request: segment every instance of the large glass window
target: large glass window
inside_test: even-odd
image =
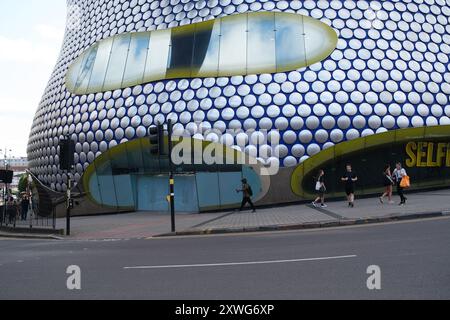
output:
[[[103,84],[103,91],[111,90],[159,80],[183,78],[228,76],[267,73],[284,72],[304,67],[323,60],[337,47],[337,36],[334,30],[325,24],[313,18],[297,14],[274,12],[254,12],[228,16],[213,20],[156,31],[121,34],[103,41],[89,49],[70,67],[67,74],[66,85],[71,92],[80,94],[100,92]]]
[[[143,78],[145,69],[145,63],[146,63],[150,37],[150,33],[132,33],[131,39],[127,61],[123,81],[123,86],[129,86],[138,84],[142,83]]]
[[[220,52],[219,69],[219,75],[224,76],[236,74],[247,74],[247,14],[243,15],[238,15],[232,16],[222,19],[221,30]]]
[[[171,30],[167,29],[151,33],[150,42],[149,48],[147,56],[147,62],[145,68],[144,82],[149,82],[166,78],[168,63],[170,44]]]
[[[112,46],[113,38],[109,38],[99,43],[99,45],[95,61],[89,83],[89,92],[98,91],[102,91],[104,82],[108,64]]]
[[[120,35],[114,38],[114,42],[112,46],[112,50],[109,62],[104,85],[104,90],[113,90],[122,87],[124,72],[127,60],[128,54],[131,38],[131,34],[123,34],[125,35]]]
[[[275,41],[275,13],[264,12],[257,15],[248,15],[248,44],[247,73],[253,73],[272,72],[276,66]]]
[[[275,19],[276,27],[276,57],[277,71],[283,71],[300,67],[306,66],[306,53],[304,33],[305,33],[302,15],[276,15]]]

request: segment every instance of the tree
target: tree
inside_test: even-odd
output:
[[[19,194],[27,191],[28,181],[28,176],[27,174],[23,174],[20,178],[19,182],[18,187]]]

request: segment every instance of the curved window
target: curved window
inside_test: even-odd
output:
[[[70,67],[66,79],[66,85],[69,91],[76,94],[85,94],[117,89],[158,80],[181,78],[226,76],[282,72],[289,71],[308,66],[324,59],[337,47],[337,36],[333,29],[318,20],[299,14],[271,12],[256,12],[229,16],[213,20],[157,31],[121,34],[101,41],[85,51]]]

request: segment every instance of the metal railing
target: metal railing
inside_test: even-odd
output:
[[[31,229],[35,228],[56,230],[56,210],[57,209],[53,208],[51,214],[47,215],[40,215],[38,209],[33,207],[32,205],[27,207],[26,213],[24,213],[22,207],[16,204],[11,205],[7,205],[5,210],[4,206],[0,206],[0,227],[5,227],[17,229],[23,229],[27,228]]]

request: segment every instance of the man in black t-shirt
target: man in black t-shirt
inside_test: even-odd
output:
[[[342,178],[341,179],[345,184],[345,191],[347,196],[348,204],[349,207],[353,208],[355,199],[354,192],[355,194],[354,187],[355,183],[359,180],[355,172],[352,171],[352,167],[349,163],[346,167],[346,171]]]

